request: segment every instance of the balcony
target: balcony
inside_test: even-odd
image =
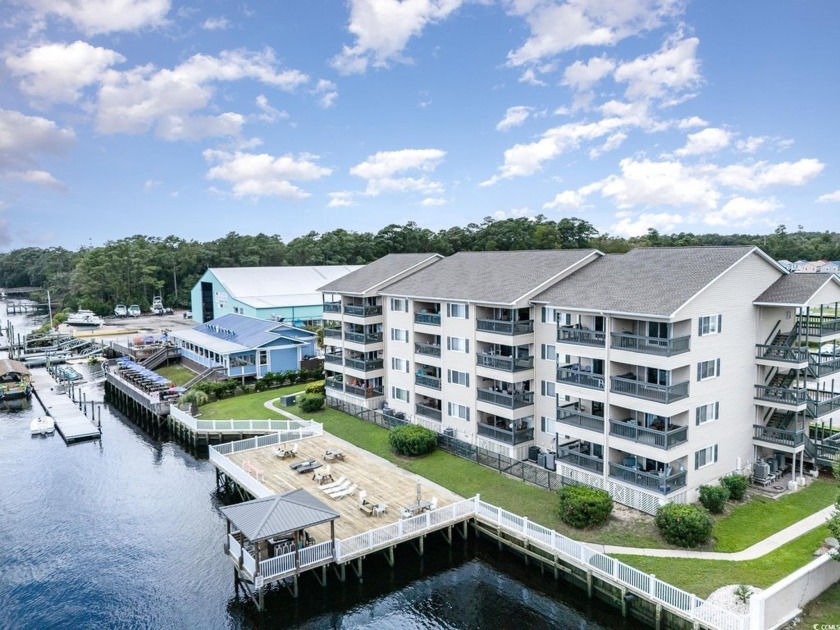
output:
[[[426,356],[441,357],[441,345],[437,344],[423,343],[415,343],[415,353]]]
[[[755,398],[760,400],[778,404],[797,406],[804,404],[807,400],[807,392],[804,388],[771,386],[765,385],[756,385],[756,393]]]
[[[441,388],[441,379],[438,377],[420,374],[415,374],[415,384],[418,385],[438,390],[442,389]]]
[[[383,359],[361,359],[346,357],[344,363],[346,367],[362,371],[371,371],[383,368],[384,363]]]
[[[840,333],[840,318],[818,315],[811,315],[806,317],[802,317],[798,326],[800,335],[813,338],[832,335]]]
[[[605,333],[602,331],[595,331],[572,326],[562,326],[558,328],[557,338],[557,342],[600,347],[605,347]]]
[[[415,313],[414,321],[418,324],[422,324],[436,326],[441,326],[441,317],[440,313]]]
[[[327,364],[332,364],[343,365],[343,355],[335,353],[326,353],[324,357],[324,362]]]
[[[479,422],[477,426],[478,435],[489,438],[508,445],[516,445],[533,440],[534,433],[534,429],[529,427],[521,429],[508,430],[496,427],[485,423]]]
[[[618,437],[641,444],[647,445],[666,450],[687,442],[688,426],[680,426],[674,427],[669,430],[644,427],[637,424],[635,420],[610,420],[610,435]]]
[[[666,477],[664,473],[648,472],[640,470],[634,467],[626,466],[611,461],[609,465],[610,471],[610,477],[645,489],[664,494],[668,494],[685,486],[687,473],[683,471],[672,474]]]
[[[616,349],[668,357],[690,351],[690,336],[679,337],[670,339],[637,335],[626,333],[611,333],[611,348]]]
[[[360,305],[344,305],[344,313],[347,315],[363,317],[370,317],[380,315],[382,314],[382,305],[368,305],[364,306]]]
[[[840,357],[828,357],[820,355],[818,358],[809,358],[808,370],[813,375],[817,377],[822,377],[840,371]]]
[[[497,392],[492,390],[478,389],[477,394],[478,400],[486,402],[509,409],[515,409],[527,406],[533,404],[533,392],[521,392],[517,393]]]
[[[416,415],[431,419],[440,422],[442,418],[442,414],[441,410],[433,407],[417,403],[415,406],[415,411]]]
[[[533,320],[523,320],[514,322],[503,320],[498,320],[478,319],[476,322],[476,330],[505,335],[517,335],[533,333]]]
[[[366,345],[367,344],[372,344],[382,342],[383,336],[381,332],[375,333],[346,332],[344,335],[344,341]]]
[[[576,426],[602,434],[604,431],[604,417],[585,413],[573,408],[558,408],[556,418],[558,422],[572,426]]]
[[[756,344],[756,358],[788,363],[794,363],[796,364],[803,363],[808,360],[809,352],[807,347],[795,347],[782,345],[762,344]]]
[[[604,387],[604,376],[581,370],[578,368],[568,367],[557,367],[557,381],[597,390],[603,391]]]
[[[611,392],[667,404],[688,398],[689,381],[668,385],[662,385],[637,381],[626,377],[617,376],[611,378]]]
[[[805,431],[801,429],[799,430],[789,430],[759,425],[754,425],[754,440],[771,443],[777,445],[795,448],[805,443]]]
[[[341,302],[325,302],[323,305],[323,311],[326,313],[341,313]]]
[[[382,386],[374,387],[373,386],[363,387],[347,384],[345,387],[345,392],[352,395],[367,398],[372,398],[384,395],[384,391]]]
[[[840,408],[840,393],[836,392],[822,391],[809,391],[807,393],[807,411],[813,417],[819,417],[832,412]]]
[[[568,464],[597,474],[602,475],[604,471],[604,463],[603,459],[587,454],[581,452],[577,449],[557,447],[556,459],[557,463]]]
[[[329,389],[334,389],[339,391],[343,391],[344,387],[343,381],[339,379],[335,378],[329,378],[329,377],[325,379],[325,387]]]
[[[487,367],[507,372],[514,372],[532,369],[534,364],[534,360],[532,356],[517,358],[490,353],[476,353],[476,366]]]
[[[324,328],[324,338],[333,338],[342,339],[342,330],[339,328]]]

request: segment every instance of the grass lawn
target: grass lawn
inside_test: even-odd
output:
[[[174,363],[173,365],[160,367],[155,370],[155,372],[168,379],[176,385],[183,385],[196,376],[196,373],[183,366]]]
[[[801,627],[806,628],[814,628],[824,624],[834,624],[840,627],[840,583],[837,583],[825,591],[817,598],[805,606],[802,617]]]
[[[776,500],[753,495],[748,502],[734,507],[729,514],[716,521],[712,535],[715,540],[714,550],[720,552],[733,552],[743,550],[794,523],[834,503],[838,492],[836,483],[816,479],[805,488]]]
[[[761,588],[766,588],[812,560],[814,552],[829,534],[827,527],[820,527],[755,560],[743,561],[730,561],[704,560],[685,558],[663,558],[617,555],[618,559],[645,572],[652,573],[664,581],[704,598],[719,587],[730,584],[746,584]]]
[[[295,385],[219,400],[200,407],[201,418],[215,420],[240,419],[258,419],[279,418],[279,415],[265,408],[264,403],[280,396],[304,391],[308,384],[297,384]]]

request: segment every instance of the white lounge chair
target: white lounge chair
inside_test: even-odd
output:
[[[327,495],[332,496],[337,493],[341,492],[345,490],[352,485],[353,485],[350,480],[346,480],[340,485],[331,489],[325,491]]]
[[[437,497],[432,497],[431,501],[430,499],[429,511],[434,511],[437,507],[438,501]]]
[[[335,490],[339,486],[343,484],[347,481],[345,476],[341,476],[339,479],[333,482],[320,486],[320,489],[327,492],[331,490]]]
[[[333,499],[338,500],[346,496],[353,494],[357,488],[357,484],[353,484],[344,490],[334,493],[330,495]]]

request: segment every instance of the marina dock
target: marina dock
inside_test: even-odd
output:
[[[32,382],[34,386],[34,395],[46,414],[54,419],[56,428],[67,444],[86,440],[97,439],[101,438],[101,431],[93,419],[95,403],[87,401],[73,401],[44,369],[33,369],[32,374]],[[86,416],[89,412],[91,417]]]

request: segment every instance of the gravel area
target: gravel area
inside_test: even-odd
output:
[[[735,591],[739,585],[734,584],[721,587],[710,594],[706,599],[706,601],[731,612],[744,615],[749,613],[749,602],[744,603],[735,595]],[[764,590],[750,586],[753,596]]]

